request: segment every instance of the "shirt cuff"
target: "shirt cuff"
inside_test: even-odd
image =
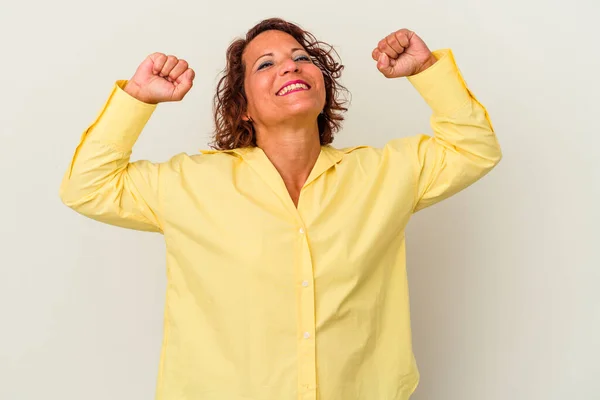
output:
[[[452,51],[448,49],[437,50],[432,53],[438,61],[425,70],[417,74],[407,77],[407,78],[420,94],[433,111],[438,114],[448,114],[462,107],[471,99],[471,95],[456,63]]]
[[[114,85],[111,93],[95,121],[88,130],[86,138],[114,145],[126,151],[131,150],[137,139],[156,108],[157,104],[151,104],[145,103],[135,98],[127,93],[123,90],[128,81],[126,80],[117,80]]]

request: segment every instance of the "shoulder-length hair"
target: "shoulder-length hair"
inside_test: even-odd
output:
[[[262,21],[250,29],[244,38],[240,38],[232,42],[226,51],[226,66],[218,83],[216,93],[213,100],[213,109],[215,124],[215,130],[211,147],[220,150],[230,150],[235,148],[256,146],[256,135],[252,122],[243,120],[247,106],[247,100],[244,88],[245,66],[242,59],[243,53],[250,41],[263,32],[270,30],[277,30],[290,34],[304,47],[314,63],[322,71],[325,87],[326,97],[324,109],[317,119],[321,145],[326,145],[332,143],[334,134],[341,128],[341,124],[344,119],[342,114],[347,110],[346,106],[347,100],[342,96],[349,91],[338,81],[344,66],[332,56],[340,57],[331,45],[318,40],[309,32],[292,23],[279,18],[271,18]]]

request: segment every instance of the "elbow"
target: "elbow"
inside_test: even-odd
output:
[[[78,212],[82,212],[82,208],[89,203],[90,198],[76,183],[72,181],[65,177],[59,188],[59,197],[62,203],[66,206]]]
[[[59,188],[59,197],[62,203],[66,206],[72,209],[76,209],[80,202],[76,195],[75,196],[75,191],[72,186],[73,186],[69,181],[65,179],[61,184]]]
[[[481,176],[486,175],[496,167],[500,162],[502,158],[502,154],[501,151],[497,151],[499,152],[495,152],[492,156],[491,154],[487,157],[486,158],[484,163],[482,163],[481,168]]]
[[[478,151],[474,154],[476,154],[475,160],[479,160],[478,162],[485,171],[488,172],[494,168],[499,164],[503,157],[502,149],[493,131],[485,140],[480,142]]]
[[[495,167],[499,164],[503,157],[502,149],[501,148],[497,141],[491,152],[491,158],[490,156],[491,165],[492,163],[491,168]]]
[[[480,174],[483,176],[488,174],[492,170],[501,162],[503,155],[501,148],[497,145],[496,145],[489,148],[485,155],[480,157],[480,167],[481,169]]]
[[[483,146],[478,152],[463,153],[464,157],[463,160],[468,160],[467,165],[469,165],[468,169],[472,172],[472,177],[476,180],[486,175],[498,165],[502,159],[503,155],[500,147],[496,144]]]

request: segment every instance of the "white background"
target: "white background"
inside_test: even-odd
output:
[[[369,53],[382,37],[402,27],[416,31],[432,49],[451,48],[470,88],[488,109],[504,152],[503,162],[484,179],[458,195],[416,215],[408,229],[408,260],[415,355],[422,375],[414,400],[517,400],[600,399],[600,260],[598,249],[600,170],[598,159],[600,98],[599,3],[591,0],[415,1],[322,2],[234,1],[229,2],[109,0],[94,3],[71,0],[21,2],[1,0],[0,21],[0,400],[110,400],[153,399],[160,351],[165,280],[162,236],[116,228],[83,218],[61,204],[58,195],[59,184],[81,134],[95,118],[117,79],[128,79],[146,56],[156,50],[186,59],[196,71],[195,87],[181,103],[160,104],[134,149],[133,157],[162,161],[179,152],[193,153],[207,145],[212,129],[212,98],[227,44],[263,18],[278,16],[294,21],[336,47],[346,67],[342,81],[354,94],[344,127],[334,143],[337,148],[359,144],[381,146],[389,139],[429,131],[429,110],[408,81],[383,79]]]

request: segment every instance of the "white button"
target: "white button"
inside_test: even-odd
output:
[[[310,334],[309,332],[305,332],[304,334],[304,338],[306,339],[310,338]]]
[[[304,228],[300,228],[299,231],[300,234],[304,234],[305,232]]]
[[[304,287],[308,287],[309,286],[309,282],[305,280],[305,281],[302,282],[302,286]]]

